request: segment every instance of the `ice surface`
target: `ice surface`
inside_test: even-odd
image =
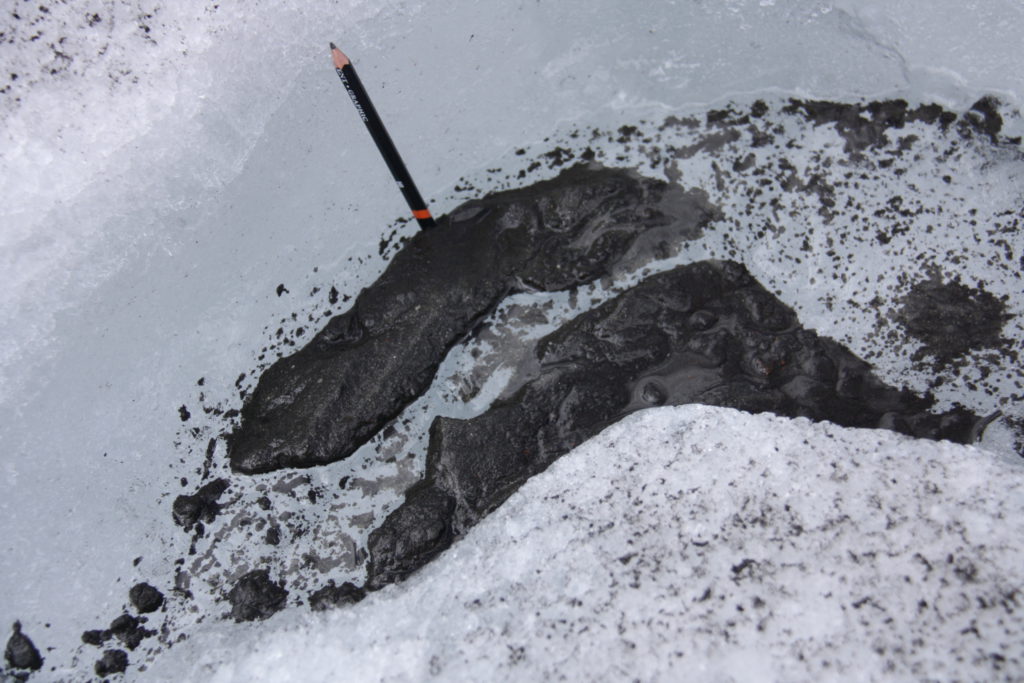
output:
[[[292,345],[312,323],[291,313],[323,317],[331,287],[350,295],[384,268],[377,243],[405,208],[331,70],[326,45],[334,39],[353,57],[421,189],[442,212],[468,196],[504,186],[539,153],[578,142],[570,134],[704,112],[708,104],[765,97],[777,104],[790,94],[845,99],[894,94],[964,110],[981,95],[995,93],[1016,109],[1024,97],[1024,70],[1019,46],[1024,10],[1015,0],[978,3],[838,0],[623,3],[619,2],[336,2],[314,5],[227,0],[220,3],[86,0],[70,4],[23,4],[1,19],[0,132],[0,406],[0,537],[3,541],[0,619],[20,619],[58,677],[87,676],[97,652],[78,649],[80,631],[105,625],[127,604],[127,589],[138,580],[167,581],[190,544],[169,518],[172,497],[197,485],[207,443],[224,422],[202,407],[237,408],[260,357],[283,329]],[[408,421],[343,471],[324,469],[289,490],[339,490],[338,479],[351,477],[337,508],[297,507],[321,544],[358,542],[419,471],[418,438],[437,405],[456,415],[482,410],[515,364],[516,330],[503,337],[503,313],[523,306],[555,323],[578,307],[567,297],[509,302],[478,347],[508,356],[489,379],[467,352],[448,358],[431,396],[407,411]],[[826,242],[829,229],[809,212],[790,223],[788,236],[773,244],[738,229],[679,258],[737,252],[811,324],[880,362],[887,378],[927,383],[876,331],[869,280],[807,279],[820,262],[798,267],[784,257],[802,230]],[[960,159],[926,151],[898,191],[926,188],[921,201],[955,210],[964,200],[989,219],[1009,207],[1019,208],[1020,167],[1014,159],[968,149]],[[297,542],[271,559],[228,529],[216,549],[212,540],[188,560],[205,563],[214,584],[265,561],[280,570],[301,567],[309,547]],[[978,238],[956,272],[1012,296],[1019,330],[1019,287],[1005,269],[988,266],[997,249],[960,214],[928,250],[962,250],[961,231]],[[966,377],[940,388],[946,401],[972,399],[979,410],[999,403],[973,386],[1006,379]],[[245,491],[231,491],[233,529],[249,525],[244,503],[288,482],[258,478]],[[649,158],[635,143],[594,142],[606,163],[647,166]],[[209,585],[172,617],[176,628],[219,606]],[[897,243],[868,273],[877,278],[911,265]],[[713,169],[696,157],[681,182],[714,191]],[[885,206],[888,180],[880,175],[858,199]],[[965,170],[966,182],[946,188],[934,165]],[[831,132],[793,130],[824,150],[837,143]],[[714,197],[732,210],[742,206],[742,187]],[[848,254],[863,267],[876,252],[853,245]],[[344,570],[359,573],[354,550]],[[211,467],[223,468],[224,454],[216,450]],[[583,304],[602,291],[580,293]],[[542,166],[530,178],[556,172]]]
[[[708,680],[973,680],[1011,678],[1024,662],[1020,585],[1024,579],[1024,468],[978,448],[913,440],[887,432],[850,429],[700,406],[647,410],[624,419],[536,476],[443,556],[407,581],[326,616],[294,614],[256,629],[223,624],[205,626],[152,670],[154,680],[270,681],[390,680]]]

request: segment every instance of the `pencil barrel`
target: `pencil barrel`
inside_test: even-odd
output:
[[[336,70],[361,119],[362,119],[417,221],[422,229],[432,228],[436,225],[429,209],[426,205],[371,100],[354,67],[349,63]]]

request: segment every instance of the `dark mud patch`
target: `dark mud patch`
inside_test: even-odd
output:
[[[125,672],[129,663],[129,657],[125,651],[118,649],[109,649],[103,652],[103,656],[94,664],[94,670],[97,676],[104,677]]]
[[[900,304],[896,319],[910,335],[921,343],[921,348],[911,357],[917,362],[928,356],[932,357],[938,369],[954,364],[963,364],[968,354],[974,351],[1012,347],[1012,342],[1002,336],[1003,326],[1009,318],[1005,301],[979,287],[968,287],[955,277],[949,278],[934,269],[928,278],[914,283]]]
[[[188,531],[195,529],[198,536],[203,534],[203,524],[212,522],[220,512],[221,508],[219,501],[221,495],[227,490],[229,483],[227,479],[219,478],[202,485],[193,495],[179,495],[175,500],[172,507],[174,522]]]
[[[1004,418],[1011,430],[1013,437],[1013,445],[1017,454],[1024,458],[1024,418],[1006,416]]]
[[[845,151],[852,155],[859,155],[867,149],[884,147],[892,143],[887,134],[892,130],[904,128],[907,124],[919,121],[947,128],[958,120],[957,115],[934,104],[923,104],[913,108],[904,100],[890,100],[865,103],[842,103],[827,101],[794,100],[783,111],[790,114],[801,114],[816,125],[833,125],[839,134],[846,142]],[[965,114],[963,120],[973,127],[979,126],[975,117]],[[997,134],[1001,128],[1001,118],[993,133]]]
[[[33,642],[22,630],[21,622],[14,622],[11,635],[6,644],[4,652],[4,658],[8,667],[15,670],[21,670],[26,672],[39,670],[42,666],[44,661],[39,651]]]
[[[128,613],[124,613],[113,620],[107,629],[96,629],[83,632],[81,638],[84,644],[100,647],[111,641],[116,641],[123,646],[132,651],[136,650],[145,639],[158,635],[156,630],[146,628],[147,618],[134,616]]]
[[[971,108],[963,117],[963,125],[972,129],[976,132],[987,136],[991,142],[996,143],[1000,141],[1000,134],[1003,128],[1004,121],[999,111],[1000,103],[998,99],[987,95],[974,103]],[[1009,141],[1014,144],[1020,144],[1020,138],[1015,138]]]
[[[108,633],[116,638],[126,647],[130,650],[135,650],[145,638],[155,635],[155,631],[144,628],[144,622],[135,616],[125,613],[115,619],[111,624]]]
[[[345,582],[339,586],[332,580],[325,586],[310,594],[309,599],[310,608],[314,611],[321,611],[336,607],[340,607],[361,601],[365,596],[365,590],[350,582]]]
[[[707,261],[675,268],[652,277],[565,325],[539,342],[536,353],[541,372],[508,399],[497,401],[483,415],[467,420],[438,417],[432,423],[425,480],[407,492],[406,499],[369,538],[368,588],[377,589],[403,578],[438,555],[533,476],[608,425],[637,410],[653,406],[698,403],[830,422],[849,427],[884,428],[919,437],[969,443],[980,420],[963,408],[932,414],[933,399],[888,386],[874,376],[868,364],[840,345],[801,327],[794,312],[766,290],[739,263]]]
[[[350,456],[427,389],[448,350],[467,335],[509,294],[522,291],[558,291],[572,288],[612,274],[617,264],[652,244],[694,239],[716,214],[701,192],[685,192],[679,187],[630,172],[580,164],[547,181],[468,202],[438,221],[438,229],[419,232],[401,249],[379,279],[360,293],[350,311],[335,317],[305,347],[267,368],[241,413],[241,425],[228,437],[231,469],[244,473],[268,472],[286,467],[308,467],[330,463]]]
[[[285,607],[288,594],[283,582],[275,582],[270,579],[268,569],[253,570],[241,577],[227,594],[227,598],[232,607],[230,615],[236,622],[259,620],[268,618]]]
[[[144,582],[140,582],[132,587],[129,592],[129,600],[138,612],[144,614],[154,612],[160,608],[164,603],[164,597],[161,591],[149,584]]]

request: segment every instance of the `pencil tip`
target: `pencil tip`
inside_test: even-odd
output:
[[[348,57],[331,41],[331,49],[334,66],[338,69],[343,68],[351,63]]]

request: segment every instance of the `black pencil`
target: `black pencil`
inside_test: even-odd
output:
[[[395,146],[375,109],[350,60],[337,46],[330,44],[335,69],[360,117],[364,122],[421,228],[426,229],[435,227],[435,221],[415,185]]]

